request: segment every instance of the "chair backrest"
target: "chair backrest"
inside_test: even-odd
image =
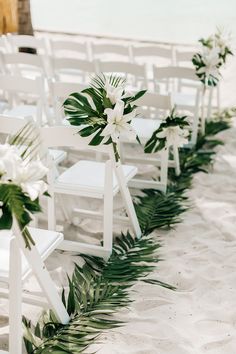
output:
[[[128,85],[132,88],[147,88],[147,81],[146,68],[145,64],[139,65],[139,64],[124,62],[116,62],[118,61],[110,62],[104,62],[98,61],[98,65],[99,71],[105,74],[116,74],[122,76],[127,79],[127,85]]]
[[[52,58],[51,60],[52,64],[52,68],[54,75],[57,79],[58,80],[78,82],[78,77],[80,80],[80,82],[89,82],[90,80],[90,76],[96,72],[96,68],[94,63],[87,60],[84,60],[72,58]]]
[[[27,120],[21,117],[10,117],[6,115],[0,115],[0,134],[9,135],[15,134],[18,131],[23,128],[26,123]]]
[[[46,78],[46,71],[42,57],[39,55],[34,55],[26,53],[21,53],[17,52],[19,53],[8,53],[4,54],[4,59],[5,65],[9,72],[13,74],[19,74],[23,76],[30,77],[41,76],[45,76]]]
[[[36,38],[35,36],[25,35],[8,35],[7,37],[10,44],[13,52],[18,52],[19,48],[26,48],[24,47],[31,48],[37,50],[38,54],[48,55],[48,50],[46,42],[44,38]]]
[[[153,118],[162,118],[166,116],[171,110],[173,107],[172,98],[170,94],[166,95],[157,94],[155,93],[147,92],[147,93],[137,100],[138,109],[137,109],[142,115],[142,117]]]
[[[55,120],[57,124],[61,124],[63,120],[65,117],[62,105],[63,102],[70,94],[75,92],[79,92],[88,87],[87,86],[87,85],[80,84],[72,82],[64,82],[52,80],[50,80],[49,83],[49,89],[51,94],[52,100],[52,102]]]
[[[52,54],[53,56],[58,57],[66,57],[70,58],[74,57],[78,57],[81,59],[88,59],[88,53],[87,44],[84,42],[79,42],[68,40],[51,40],[50,43]]]
[[[119,61],[121,59],[126,61],[130,61],[131,57],[130,56],[130,47],[126,45],[121,44],[103,43],[91,43],[91,45],[92,55],[93,59],[108,60],[117,60],[117,56],[119,57]]]
[[[156,62],[158,58],[161,58],[167,60],[169,65],[173,65],[173,47],[169,46],[170,47],[156,46],[157,45],[149,46],[145,46],[141,45],[143,46],[132,46],[132,54],[134,62],[139,62],[140,60],[145,62],[145,59],[149,58],[153,58],[151,60]]]
[[[175,54],[176,64],[178,66],[184,66],[193,67],[192,60],[193,57],[196,52],[192,51],[184,51],[176,50]]]
[[[193,83],[199,83],[199,79],[196,75],[195,70],[194,68],[184,67],[173,66],[161,67],[154,65],[153,68],[153,74],[154,86],[157,91],[159,92],[161,83],[165,83],[165,89],[168,93],[169,92],[171,88],[172,91],[177,91],[178,83],[179,85],[179,80],[188,80],[192,82]]]
[[[66,147],[70,148],[74,148],[78,150],[89,150],[104,153],[108,155],[113,158],[113,150],[111,145],[101,145],[95,146],[89,145],[90,140],[91,142],[91,137],[86,138],[82,137],[78,134],[79,127],[67,126],[55,126],[51,127],[43,127],[40,129],[42,142],[45,148]]]
[[[9,52],[9,45],[7,41],[7,37],[5,35],[1,35],[0,38],[0,52],[5,53]]]
[[[45,110],[46,102],[44,91],[43,81],[41,77],[38,77],[33,79],[15,75],[0,75],[0,89],[8,94],[8,102],[10,107],[13,108],[20,105],[25,105],[25,101],[34,101],[36,104],[36,114],[35,118],[38,124],[42,125],[42,115],[44,108]]]

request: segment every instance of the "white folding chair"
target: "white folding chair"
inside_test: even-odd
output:
[[[162,46],[152,45],[134,45],[131,47],[132,51],[132,57],[134,62],[139,63],[145,63],[147,60],[147,58],[151,60],[152,63],[156,63],[159,59],[163,59],[167,65],[173,65],[174,61],[174,54],[173,47],[171,46],[166,47]]]
[[[66,40],[58,40],[52,39],[50,42],[51,50],[53,58],[54,57],[58,57],[63,58],[61,57],[74,58],[79,58],[85,60],[89,60],[88,53],[87,43],[83,42],[74,41],[65,39]]]
[[[26,35],[19,35],[7,34],[7,39],[10,45],[12,53],[13,52],[18,52],[20,47],[21,48],[31,48],[36,50],[38,54],[41,54],[45,56],[48,55],[48,51],[47,44],[44,38],[38,38],[34,36]]]
[[[84,83],[88,83],[90,80],[92,75],[94,75],[96,71],[96,67],[94,63],[87,60],[83,60],[75,58],[60,58],[52,57],[51,60],[53,74],[56,80],[63,81],[68,81]]]
[[[72,93],[75,92],[79,92],[88,87],[84,84],[79,84],[72,82],[64,82],[60,81],[50,80],[49,83],[49,87],[51,95],[52,101],[52,106],[53,110],[52,117],[56,125],[64,124],[65,122],[65,117],[63,109],[63,103],[68,96]]]
[[[50,230],[55,230],[56,226],[55,207],[55,194],[92,198],[103,200],[104,206],[103,213],[78,209],[73,211],[81,216],[99,218],[103,219],[103,245],[99,246],[86,243],[81,243],[73,241],[65,241],[60,245],[60,249],[90,254],[108,259],[112,251],[113,235],[113,197],[120,191],[128,217],[116,217],[117,221],[130,222],[135,235],[140,238],[141,232],[129,190],[127,186],[129,180],[136,174],[137,170],[135,167],[114,162],[114,154],[111,145],[90,146],[88,139],[80,137],[78,133],[78,128],[69,126],[55,126],[57,127],[41,128],[42,135],[42,139],[46,147],[51,148],[57,146],[72,147],[80,150],[90,150],[105,153],[108,158],[107,162],[98,162],[85,160],[81,160],[61,174],[55,176],[55,169],[51,168],[48,176],[49,192],[51,196],[48,200],[48,225]]]
[[[174,160],[170,160],[170,156],[169,149],[163,150],[159,152],[151,154],[147,154],[143,152],[143,147],[148,140],[149,140],[156,129],[158,129],[163,120],[170,112],[172,108],[172,101],[170,95],[163,95],[152,93],[147,93],[137,101],[139,107],[138,110],[138,117],[132,119],[131,124],[139,137],[142,147],[139,146],[138,142],[130,142],[122,137],[121,150],[122,162],[133,163],[140,166],[143,165],[149,165],[159,167],[159,174],[158,179],[154,180],[149,178],[138,178],[135,176],[129,183],[130,187],[142,189],[149,188],[159,190],[165,193],[166,192],[168,176],[168,167],[175,168],[177,176],[180,172],[178,148],[173,147]],[[131,145],[134,145],[136,149],[136,155],[126,147]]]
[[[220,82],[218,82],[217,86],[214,88],[210,87],[206,89],[206,93],[205,93],[208,98],[205,103],[206,103],[206,107],[203,108],[207,111],[206,115],[209,119],[211,116],[213,106],[217,109],[219,113],[221,105],[220,92]],[[194,54],[196,54],[197,50],[188,51],[184,51],[176,50],[175,56],[176,60],[176,64],[177,66],[181,66],[193,68],[192,57],[193,59]],[[179,83],[180,89],[183,85],[184,87],[188,86],[192,87],[193,84],[186,80],[180,80]],[[199,81],[198,86],[199,85],[204,85]],[[213,104],[213,97],[214,99],[215,104]]]
[[[47,74],[46,69],[44,63],[44,61],[40,55],[34,55],[27,53],[23,53],[17,52],[19,53],[7,53],[3,56],[4,60],[5,66],[10,74],[21,75],[25,77],[34,78],[39,76],[45,78],[46,78]]]
[[[91,47],[92,55],[93,60],[110,61],[116,61],[118,57],[119,62],[120,61],[124,61],[128,62],[131,61],[131,55],[130,48],[129,46],[125,44],[103,43],[91,43]]]
[[[48,118],[46,110],[45,96],[43,82],[42,78],[39,77],[34,79],[26,78],[21,76],[15,75],[0,75],[0,90],[3,90],[8,96],[8,108],[4,110],[4,114],[11,116],[29,117],[33,117],[36,122],[40,125],[45,124]]]
[[[15,134],[23,128],[27,123],[32,121],[32,117],[27,117],[26,119],[23,117],[13,117],[5,115],[0,115],[0,134],[3,134],[5,138],[5,136],[10,136]],[[59,165],[66,158],[67,154],[64,150],[53,149],[49,149],[49,153],[52,159],[56,165]]]
[[[65,308],[54,284],[44,263],[48,257],[59,245],[63,239],[63,235],[57,232],[37,229],[28,228],[35,242],[35,246],[32,245],[31,250],[25,247],[25,243],[19,227],[14,219],[12,230],[0,231],[0,270],[1,296],[9,299],[9,351],[2,353],[17,354],[22,354],[22,337],[23,333],[22,328],[22,304],[23,298],[22,283],[26,281],[31,274],[35,276],[49,305],[61,323],[65,324],[69,322],[69,316]],[[38,299],[29,297],[28,302],[45,307],[45,301],[42,301],[42,296]]]
[[[105,74],[116,74],[123,77],[127,80],[127,85],[128,89],[134,90],[135,89],[140,89],[147,88],[148,83],[147,81],[146,68],[145,64],[140,65],[138,64],[114,61],[115,62],[104,62],[98,61],[97,63],[99,72],[101,72]]]
[[[179,111],[183,111],[188,112],[188,114],[191,119],[191,137],[190,141],[189,146],[192,146],[196,144],[198,133],[198,128],[200,121],[203,132],[205,125],[205,115],[201,115],[201,122],[200,119],[201,112],[200,109],[202,103],[203,93],[203,89],[202,85],[198,86],[197,84],[199,80],[193,68],[179,67],[172,66],[170,67],[161,67],[153,66],[154,80],[157,91],[162,83],[162,79],[166,80],[165,87],[162,86],[162,92],[166,93],[171,92],[173,103]],[[193,85],[190,92],[178,92],[178,80],[186,80],[191,81]],[[171,78],[173,81],[169,82]]]

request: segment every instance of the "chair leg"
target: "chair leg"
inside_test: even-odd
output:
[[[120,190],[125,206],[127,213],[131,223],[136,236],[140,238],[142,234],[140,227],[135,210],[131,196],[124,176],[121,164],[120,163],[117,167],[116,165],[115,171],[119,186]]]
[[[10,250],[9,285],[9,354],[22,354],[22,282],[21,259],[21,255],[20,250],[15,237],[11,241],[10,246]]]
[[[38,252],[36,247],[32,246],[30,250],[25,247],[24,241],[21,235],[17,233],[18,235],[17,240],[23,253],[32,269],[33,273],[38,281],[40,286],[48,301],[50,307],[56,315],[59,321],[64,324],[68,323],[70,318],[63,304],[55,286]],[[13,353],[16,354],[17,352]]]
[[[48,199],[48,229],[51,230],[56,230],[56,224],[55,207],[55,193],[51,191],[49,191],[50,197]]]
[[[166,191],[168,176],[168,168],[169,152],[169,148],[168,148],[161,151],[161,169],[160,180],[162,184],[166,186],[165,189],[165,193]]]
[[[177,176],[179,176],[181,172],[180,169],[180,163],[179,154],[179,150],[177,146],[173,146],[173,153],[175,165],[175,172]]]
[[[210,86],[209,93],[207,108],[207,120],[210,120],[212,113],[212,102],[213,92],[213,88],[211,87]]]
[[[104,230],[103,235],[104,247],[105,249],[110,251],[110,255],[112,251],[113,239],[113,174],[111,161],[107,161],[106,165],[105,180],[104,204],[103,226]]]
[[[220,82],[218,82],[218,84],[216,88],[217,92],[216,91],[217,95],[217,105],[218,113],[220,112],[221,106],[221,102],[220,87]]]

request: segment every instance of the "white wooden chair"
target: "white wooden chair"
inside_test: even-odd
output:
[[[153,63],[155,63],[160,59],[164,60],[167,65],[173,65],[174,63],[174,51],[172,46],[164,47],[165,46],[151,45],[134,45],[131,47],[132,51],[132,57],[134,62],[137,63],[145,63],[148,57],[152,62]]]
[[[124,61],[128,62],[131,61],[131,53],[130,48],[129,46],[125,44],[109,43],[91,43],[92,58],[93,60],[110,61],[116,61],[118,57],[119,62],[120,61]]]
[[[213,97],[214,99],[214,108],[218,108],[217,109],[219,113],[221,105],[220,82],[218,82],[218,84],[215,88],[211,88],[211,87],[206,89],[206,94],[207,98],[204,103],[207,106],[203,108],[206,110],[206,115],[209,119],[211,117],[213,105]],[[193,68],[192,59],[194,55],[197,51],[197,49],[190,51],[184,51],[176,50],[175,57],[176,61],[176,65],[179,66],[189,67]],[[192,83],[187,82],[189,81],[180,80],[179,83],[180,89],[183,85],[183,87],[189,86],[192,87]],[[203,84],[199,81],[198,85],[202,85]]]
[[[51,60],[52,67],[53,73],[54,78],[58,81],[68,81],[75,82],[86,83],[90,82],[91,76],[95,74],[96,72],[96,67],[94,63],[87,60],[83,60],[75,58],[60,58],[52,57]]]
[[[54,57],[58,57],[63,58],[61,57],[74,58],[79,58],[85,60],[89,60],[88,53],[87,43],[83,42],[74,41],[65,39],[61,40],[57,40],[53,39],[50,42],[52,56]]]
[[[40,125],[47,123],[48,116],[46,110],[46,102],[43,82],[42,78],[38,77],[34,79],[26,78],[21,76],[15,75],[0,75],[0,90],[3,90],[8,96],[8,108],[4,110],[4,114],[15,117],[33,117],[36,122]]]
[[[98,61],[97,64],[99,72],[101,72],[105,74],[115,74],[119,75],[123,77],[127,80],[127,85],[128,89],[134,90],[135,89],[140,89],[147,88],[148,84],[145,64],[140,65],[138,64],[114,61],[115,62],[104,62]]]
[[[47,73],[46,70],[42,56],[38,55],[34,55],[26,53],[21,53],[17,52],[19,53],[6,53],[3,58],[4,58],[4,62],[7,69],[7,70],[10,74],[21,75],[25,77],[34,78],[39,76],[45,78],[47,77]]]
[[[62,104],[69,95],[74,92],[79,92],[88,87],[84,84],[80,84],[72,82],[68,82],[56,81],[52,79],[52,80],[49,81],[49,87],[51,95],[52,101],[52,118],[56,125],[64,124],[65,122],[65,117]]]
[[[31,48],[36,50],[38,54],[43,54],[41,55],[47,56],[48,54],[48,49],[47,44],[44,38],[38,38],[34,36],[28,35],[21,35],[7,34],[7,39],[10,45],[12,53],[13,52],[18,52],[20,47],[21,48]]]
[[[170,153],[168,149],[152,154],[147,154],[143,152],[143,147],[150,138],[155,130],[158,129],[163,120],[170,112],[172,108],[172,101],[170,95],[163,95],[152,93],[147,93],[137,101],[138,106],[138,117],[134,118],[131,124],[135,130],[143,146],[141,148],[137,142],[131,143],[126,139],[123,138],[121,146],[122,160],[125,163],[133,163],[137,165],[151,165],[159,168],[159,178],[155,180],[148,178],[133,178],[129,183],[130,187],[142,189],[149,188],[159,190],[165,193],[166,192],[168,177],[168,168],[175,168],[176,174],[179,175],[180,171],[178,148],[173,147],[173,153],[174,159],[170,161]],[[135,144],[135,148],[141,150],[136,152],[136,155],[132,154],[132,150],[126,152],[126,145],[131,145]]]
[[[23,128],[27,123],[28,122],[32,121],[32,117],[27,117],[26,119],[23,117],[13,117],[5,115],[0,115],[0,134],[7,135],[5,136],[10,136],[15,134]],[[64,150],[53,149],[49,149],[49,153],[52,159],[56,165],[59,165],[66,158],[67,154]]]
[[[9,46],[9,44],[7,40],[7,36],[5,35],[0,35],[0,52],[4,53],[8,53],[10,49]]]
[[[9,298],[9,352],[1,351],[1,353],[18,354],[22,354],[22,337],[23,333],[22,328],[22,311],[23,293],[22,285],[32,273],[35,276],[49,305],[61,323],[65,324],[69,322],[69,316],[63,304],[55,286],[44,263],[46,259],[59,245],[63,239],[63,235],[57,232],[28,228],[34,240],[36,245],[31,247],[31,251],[26,247],[17,222],[14,220],[12,230],[8,231],[0,231],[0,279],[1,287],[0,291],[2,297]],[[45,307],[45,301],[42,301],[42,295],[39,299],[35,299],[29,297],[28,302],[36,304]]]
[[[189,146],[195,145],[197,140],[199,122],[201,126],[203,132],[205,125],[205,115],[201,115],[201,122],[200,119],[201,112],[200,108],[202,103],[203,91],[203,87],[198,85],[199,80],[195,73],[195,69],[191,68],[170,66],[171,67],[161,67],[153,66],[154,79],[154,83],[158,91],[163,79],[166,80],[165,86],[163,92],[167,93],[171,92],[173,103],[177,108],[177,110],[182,111],[188,112],[188,114],[191,119],[191,137]],[[194,84],[190,92],[178,92],[178,80],[183,80],[181,79],[190,81]],[[169,82],[171,78],[173,81]]]
[[[55,194],[64,195],[69,195],[99,199],[103,201],[104,208],[103,213],[78,209],[73,211],[81,216],[99,218],[103,219],[103,245],[99,246],[86,243],[81,243],[73,241],[65,241],[60,245],[60,249],[95,255],[108,259],[112,251],[113,235],[113,197],[120,191],[128,217],[116,217],[117,221],[130,222],[135,235],[140,238],[141,232],[130,194],[127,185],[129,180],[136,174],[137,170],[135,167],[121,164],[114,161],[114,154],[111,145],[90,146],[88,139],[80,137],[78,133],[78,127],[64,126],[55,126],[57,127],[41,128],[42,135],[42,139],[46,147],[51,148],[57,146],[72,147],[80,150],[90,150],[98,152],[105,153],[108,159],[105,163],[85,160],[81,160],[61,174],[55,175],[55,169],[51,168],[48,176],[49,190],[51,197],[48,201],[48,228],[54,231],[56,227],[55,206]]]

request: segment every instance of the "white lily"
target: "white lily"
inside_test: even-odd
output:
[[[104,87],[106,91],[106,97],[109,98],[112,104],[115,104],[122,99],[124,90],[124,86],[123,85],[119,85],[116,87],[111,84],[108,78],[107,77],[105,83]]]
[[[124,102],[122,101],[118,101],[115,106],[114,109],[107,108],[104,112],[107,116],[107,124],[101,135],[106,137],[107,138],[111,137],[112,141],[116,143],[119,141],[120,135],[122,135],[126,136],[130,140],[135,140],[136,136],[136,133],[130,123],[133,118],[134,118],[136,114],[135,110],[132,112],[128,114],[124,115]]]
[[[0,180],[5,183],[13,183],[21,187],[22,191],[25,193],[27,193],[32,201],[36,199],[41,195],[47,190],[47,184],[41,179],[44,177],[48,170],[41,162],[40,160],[36,161],[29,162],[23,161],[20,155],[20,151],[14,146],[6,144],[2,145],[0,143]]]
[[[204,52],[202,56],[202,59],[205,65],[205,66],[200,68],[197,72],[200,74],[202,74],[204,73],[206,77],[206,82],[207,82],[211,75],[212,76],[216,78],[219,78],[220,76],[219,68],[217,66],[219,65],[220,61],[219,54],[220,50],[218,47],[212,48],[214,49],[205,48]]]
[[[17,174],[18,167],[19,167],[22,161],[19,155],[17,149],[13,146],[8,145],[10,144],[2,144],[4,145],[0,145],[0,176],[1,180],[6,181],[11,181],[15,179]]]
[[[19,185],[20,185],[23,191],[23,192],[27,193],[32,201],[33,201],[43,194],[47,189],[47,185],[42,179],[46,174],[48,170],[41,162],[39,159],[38,161],[34,161],[25,165],[21,165],[18,171],[17,178],[13,182]]]
[[[156,135],[159,138],[166,138],[166,147],[174,146],[179,147],[181,147],[189,142],[187,138],[189,134],[189,132],[187,129],[183,129],[178,126],[171,126],[169,127],[163,128],[163,130]]]

